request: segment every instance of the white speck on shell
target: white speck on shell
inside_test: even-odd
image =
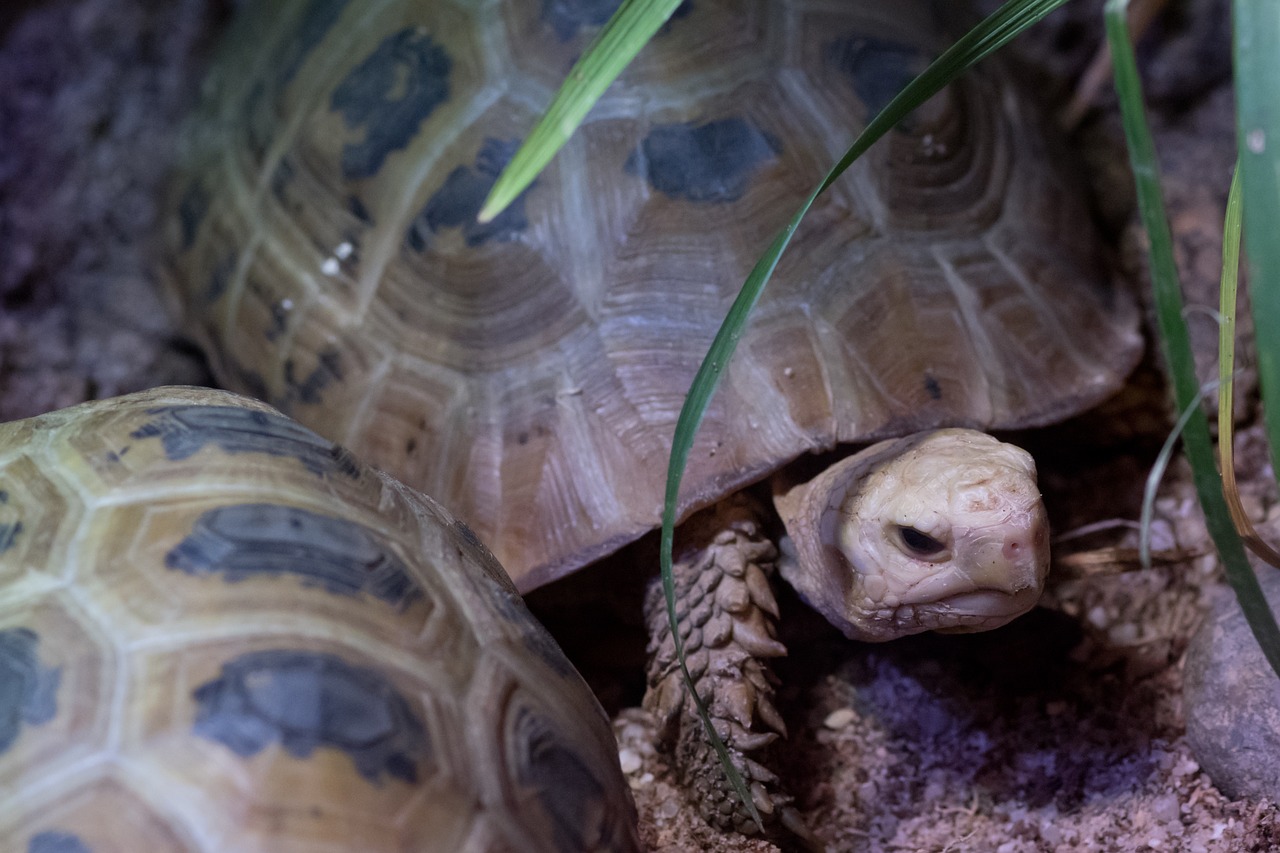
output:
[[[327,276],[336,276],[340,269],[339,260],[333,257],[325,259],[321,266],[321,272]]]

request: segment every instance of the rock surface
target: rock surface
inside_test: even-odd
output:
[[[1183,698],[1188,740],[1200,764],[1227,797],[1280,799],[1280,680],[1270,667],[1248,625],[1235,596],[1222,600],[1193,638],[1186,657]],[[1259,579],[1273,614],[1280,618],[1280,571],[1264,567]]]

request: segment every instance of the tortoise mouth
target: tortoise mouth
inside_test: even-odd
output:
[[[1039,600],[1042,590],[1040,584],[1011,593],[988,589],[980,589],[944,597],[925,607],[928,615],[923,618],[936,623],[934,630],[940,633],[970,633],[998,628],[1031,610]]]

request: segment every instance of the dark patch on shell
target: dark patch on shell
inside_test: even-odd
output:
[[[204,302],[211,304],[218,301],[223,295],[235,269],[238,259],[235,251],[230,251],[217,262],[211,272],[204,296]]]
[[[54,718],[57,712],[57,692],[60,681],[60,669],[41,666],[36,653],[40,638],[33,630],[23,627],[0,630],[0,754],[5,753],[17,738],[23,723],[34,726],[43,724]]]
[[[296,363],[291,359],[286,360],[284,364],[285,382],[288,388],[290,398],[311,405],[322,403],[321,393],[324,389],[335,382],[341,382],[343,377],[341,365],[341,352],[335,347],[331,345],[318,353],[316,365],[305,378],[299,379],[296,372]]]
[[[482,144],[473,167],[461,166],[450,172],[440,189],[433,194],[408,230],[406,240],[415,251],[422,251],[428,246],[429,234],[437,234],[448,228],[460,228],[467,246],[476,246],[492,239],[507,240],[528,227],[524,204],[526,195],[536,182],[518,196],[503,212],[488,223],[479,223],[476,218],[485,200],[501,172],[519,147],[519,141],[488,138]]]
[[[572,39],[582,27],[602,27],[621,5],[622,0],[544,0],[541,17],[553,30],[559,40],[563,42]],[[688,15],[692,7],[690,0],[684,0],[671,15],[672,20]]]
[[[347,206],[350,213],[363,223],[371,226],[375,223],[372,215],[361,199],[355,195],[349,196]]]
[[[575,36],[580,28],[590,26],[602,26],[620,7],[622,0],[544,0],[541,17],[554,31],[561,41],[567,41]]]
[[[698,125],[693,123],[660,125],[653,128],[624,165],[628,173],[641,175],[657,190],[671,198],[697,202],[732,202],[742,196],[759,166],[774,159],[781,150],[781,143],[742,117],[732,116]]]
[[[934,401],[941,400],[943,395],[942,389],[936,378],[929,374],[925,374],[924,379],[924,388],[930,399]]]
[[[432,748],[427,730],[408,702],[384,674],[376,670],[351,664],[334,654],[295,650],[267,650],[244,654],[224,664],[220,677],[197,688],[192,695],[198,706],[194,730],[197,735],[222,744],[241,757],[252,756],[276,741],[295,758],[306,759],[321,746],[339,750],[350,757],[361,776],[378,785],[384,775],[412,784],[418,782],[420,765],[432,757]]]
[[[187,459],[209,444],[214,444],[228,454],[259,453],[297,459],[306,469],[317,475],[341,474],[354,479],[360,474],[360,466],[348,451],[287,418],[277,415],[234,406],[174,405],[149,409],[152,420],[129,435],[134,439],[160,438],[167,458],[171,460]]]
[[[354,595],[363,591],[394,606],[403,607],[422,595],[402,561],[381,542],[379,536],[364,526],[342,518],[320,515],[301,508],[271,504],[241,504],[210,509],[200,516],[189,535],[166,555],[165,566],[199,577],[220,573],[230,584],[256,576],[288,574],[335,594]]]
[[[367,178],[377,173],[389,154],[404,147],[415,137],[422,122],[449,97],[450,57],[430,36],[415,28],[407,28],[389,36],[338,85],[331,98],[331,109],[341,112],[349,130],[363,130],[362,141],[344,145],[341,156],[341,167],[345,177],[352,180]]]
[[[23,525],[21,521],[9,523],[0,523],[0,554],[2,554],[10,549],[15,545],[17,537],[23,532]]]
[[[28,853],[92,853],[92,849],[75,834],[56,831],[45,831],[31,837],[27,849]]]
[[[918,47],[866,36],[849,36],[828,42],[824,54],[825,60],[848,76],[860,101],[866,106],[868,121],[876,115],[913,79],[927,66],[929,59]]]

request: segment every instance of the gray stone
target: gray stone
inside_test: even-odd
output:
[[[1199,763],[1222,792],[1233,799],[1266,797],[1274,801],[1280,800],[1280,680],[1269,665],[1246,622],[1237,600],[1232,596],[1221,601],[1192,640],[1186,658],[1183,702],[1189,743]],[[1280,571],[1264,567],[1259,578],[1273,613],[1280,619]]]

